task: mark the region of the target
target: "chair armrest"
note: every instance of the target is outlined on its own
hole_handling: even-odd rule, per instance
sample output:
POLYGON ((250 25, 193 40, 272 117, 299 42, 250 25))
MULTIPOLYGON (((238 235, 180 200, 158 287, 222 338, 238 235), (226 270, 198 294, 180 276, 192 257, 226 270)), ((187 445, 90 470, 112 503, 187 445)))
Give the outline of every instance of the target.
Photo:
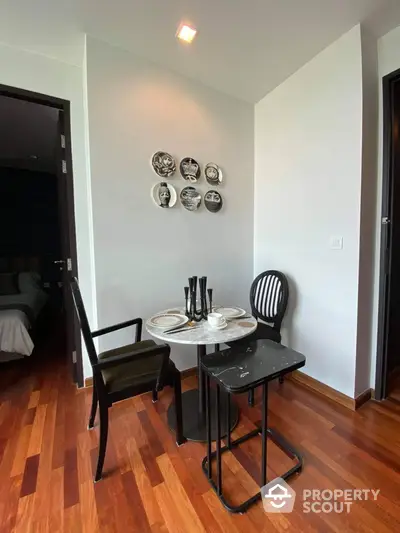
POLYGON ((166 344, 161 344, 163 345, 158 345, 149 347, 142 350, 138 350, 118 356, 111 357, 101 360, 97 363, 93 365, 93 372, 99 372, 102 370, 130 362, 134 360, 142 359, 155 356, 160 354, 164 355, 164 360, 168 360, 170 352, 170 346, 166 344))
POLYGON ((138 342, 141 340, 142 326, 143 322, 142 318, 136 318, 131 320, 127 321, 95 331, 91 333, 92 338, 100 336, 119 330, 135 325, 137 326, 136 331, 136 336, 135 341, 138 342))

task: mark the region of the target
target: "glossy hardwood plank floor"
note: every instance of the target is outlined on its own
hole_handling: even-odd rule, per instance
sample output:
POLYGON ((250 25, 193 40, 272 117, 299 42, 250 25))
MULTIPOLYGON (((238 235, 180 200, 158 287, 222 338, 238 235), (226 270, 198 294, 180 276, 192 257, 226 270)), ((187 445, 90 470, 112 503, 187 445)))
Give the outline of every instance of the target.
POLYGON ((390 388, 389 393, 389 398, 394 400, 395 401, 400 403, 400 375, 398 375, 390 388))
MULTIPOLYGON (((279 429, 305 456, 305 469, 290 484, 295 490, 314 489, 380 488, 381 493, 377 501, 360 501, 353 504, 350 514, 304 514, 298 501, 292 514, 265 514, 260 503, 243 515, 231 515, 225 511, 206 481, 199 464, 206 451, 203 444, 188 443, 178 449, 166 425, 166 409, 172 397, 171 390, 162 391, 158 404, 152 404, 150 394, 118 404, 110 411, 110 433, 103 481, 93 485, 92 478, 97 454, 98 428, 88 432, 87 423, 91 390, 77 390, 69 381, 66 365, 56 357, 57 345, 49 345, 46 358, 0 368, 0 533, 66 532, 70 533, 121 532, 153 533, 292 532, 400 532, 400 404, 393 399, 380 404, 370 402, 355 414, 289 381, 282 386, 272 384, 270 398, 270 425, 279 429)), ((224 488, 233 502, 237 502, 256 492, 257 486, 252 477, 243 470, 244 465, 257 480, 260 461, 260 442, 254 440, 245 444, 242 449, 224 457, 224 488)), ((242 413, 236 436, 247 432, 260 418, 260 408, 248 409, 244 396, 240 401, 242 413)), ((290 466, 290 462, 277 447, 270 445, 268 452, 270 479, 290 466)), ((196 378, 187 378, 183 385, 184 390, 196 386, 196 378)))

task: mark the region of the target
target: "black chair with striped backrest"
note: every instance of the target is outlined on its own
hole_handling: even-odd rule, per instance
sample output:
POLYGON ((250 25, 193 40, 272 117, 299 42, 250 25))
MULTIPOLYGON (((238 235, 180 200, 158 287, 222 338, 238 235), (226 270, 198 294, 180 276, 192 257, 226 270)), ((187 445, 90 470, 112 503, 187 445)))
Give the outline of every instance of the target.
POLYGON ((284 274, 275 270, 268 270, 258 275, 253 282, 250 291, 250 302, 252 313, 258 321, 262 321, 259 325, 255 333, 258 338, 267 338, 276 342, 281 342, 281 325, 287 308, 289 293, 288 281, 284 274))
MULTIPOLYGON (((289 288, 287 279, 283 273, 275 270, 268 270, 258 275, 254 280, 251 286, 250 293, 250 302, 252 313, 258 322, 258 326, 255 332, 248 336, 234 343, 228 343, 230 347, 237 343, 245 344, 251 341, 263 339, 268 339, 278 343, 281 343, 281 326, 287 307, 289 295, 289 288)), ((249 405, 254 406, 254 389, 249 391, 249 405)), ((283 383, 283 378, 279 377, 279 382, 283 383)))
MULTIPOLYGON (((281 326, 287 307, 289 295, 289 288, 286 276, 281 272, 274 270, 268 270, 258 275, 253 282, 250 291, 250 302, 252 313, 258 320, 258 326, 256 332, 251 336, 251 340, 258 339, 269 339, 278 343, 281 343, 281 326)), ((254 406, 254 389, 249 392, 249 404, 254 406)), ((279 377, 279 382, 283 383, 283 377, 279 377)))

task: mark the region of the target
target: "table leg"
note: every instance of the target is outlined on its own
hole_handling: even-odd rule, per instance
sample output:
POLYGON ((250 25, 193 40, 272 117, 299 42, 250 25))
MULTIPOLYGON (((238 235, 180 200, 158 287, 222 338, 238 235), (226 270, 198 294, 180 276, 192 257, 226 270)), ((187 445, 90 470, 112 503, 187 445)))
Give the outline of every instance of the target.
POLYGON ((217 494, 220 496, 222 492, 222 475, 221 452, 221 435, 220 412, 220 388, 218 384, 216 386, 216 417, 217 421, 216 448, 217 473, 217 494))
POLYGON ((206 349, 205 345, 197 345, 197 360, 198 372, 199 394, 199 413, 204 416, 205 412, 205 382, 204 375, 203 371, 201 367, 201 361, 203 357, 206 353, 206 349))
MULTIPOLYGON (((198 378, 198 389, 193 389, 182 393, 183 429, 183 434, 186 439, 199 442, 207 442, 206 400, 206 382, 205 375, 201 367, 201 362, 202 358, 206 352, 206 347, 200 344, 197 348, 198 378)), ((229 433, 228 426, 232 432, 238 423, 239 413, 238 407, 224 391, 220 391, 220 407, 219 412, 221 424, 220 431, 220 437, 223 438, 229 433), (229 404, 229 414, 227 411, 229 404)), ((216 394, 215 389, 213 386, 209 392, 210 403, 211 440, 216 440, 217 433, 216 414, 216 394)), ((167 413, 168 424, 171 429, 175 430, 175 404, 171 403, 167 413)))
POLYGON ((263 487, 267 482, 266 474, 267 460, 267 424, 268 402, 268 384, 267 382, 262 385, 262 419, 261 423, 262 453, 261 476, 261 481, 260 486, 263 487))
POLYGON ((207 432, 207 442, 208 474, 208 478, 212 480, 212 473, 211 452, 212 452, 211 447, 211 418, 210 391, 210 379, 208 373, 206 376, 206 410, 207 432))
MULTIPOLYGON (((226 423, 226 427, 229 428, 231 427, 231 396, 228 392, 227 396, 226 409, 227 420, 226 423)), ((231 433, 229 429, 226 436, 227 438, 227 442, 226 444, 229 449, 231 449, 231 433)))

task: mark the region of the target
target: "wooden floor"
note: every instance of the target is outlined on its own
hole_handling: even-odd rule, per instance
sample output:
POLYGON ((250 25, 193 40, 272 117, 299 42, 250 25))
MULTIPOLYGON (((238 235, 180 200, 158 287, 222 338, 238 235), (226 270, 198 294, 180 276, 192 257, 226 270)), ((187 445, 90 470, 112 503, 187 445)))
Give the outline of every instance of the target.
POLYGON ((398 375, 395 380, 393 384, 391 386, 389 390, 389 397, 395 401, 400 403, 400 375, 398 375))
MULTIPOLYGON (((370 402, 355 413, 336 405, 290 381, 286 381, 283 386, 273 385, 270 397, 270 425, 280 430, 305 456, 305 469, 290 484, 300 494, 303 489, 379 488, 381 493, 377 501, 354 502, 350 514, 303 514, 299 497, 292 514, 265 514, 260 502, 243 515, 231 515, 224 510, 205 479, 200 466, 206 448, 202 444, 188 443, 178 449, 165 423, 165 413, 172 394, 164 390, 158 403, 153 405, 149 394, 112 407, 109 443, 105 465, 105 478, 95 485, 91 482, 97 453, 98 429, 86 430, 91 390, 78 390, 70 384, 66 366, 55 357, 57 346, 47 347, 48 357, 39 363, 33 362, 1 370, 0 379, 0 533, 113 532, 161 533, 234 532, 256 533, 265 532, 400 532, 400 403, 392 399, 381 404, 370 402)), ((258 490, 255 483, 242 466, 257 476, 261 443, 254 439, 233 455, 226 454, 223 466, 226 491, 235 503, 258 490)), ((291 462, 272 444, 268 452, 270 480, 280 474, 291 462)), ((244 397, 240 402, 243 409, 236 435, 244 434, 260 417, 259 408, 248 409, 244 397)), ((196 386, 195 378, 187 378, 182 387, 186 389, 196 386)))

